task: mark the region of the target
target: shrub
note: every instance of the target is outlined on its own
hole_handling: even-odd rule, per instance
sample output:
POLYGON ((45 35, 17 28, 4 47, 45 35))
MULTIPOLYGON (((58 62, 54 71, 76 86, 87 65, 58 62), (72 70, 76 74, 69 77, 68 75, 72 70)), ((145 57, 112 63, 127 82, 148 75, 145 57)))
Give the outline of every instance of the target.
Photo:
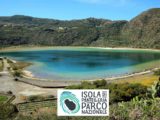
POLYGON ((48 95, 47 98, 51 99, 52 97, 52 99, 56 97, 53 95, 48 95))
POLYGON ((93 83, 96 87, 97 88, 101 88, 102 86, 102 88, 107 85, 107 84, 106 80, 96 80, 98 81, 94 81, 93 83))
POLYGON ((14 93, 11 91, 7 91, 7 95, 8 94, 12 95, 14 93))
POLYGON ((13 76, 16 77, 21 77, 22 73, 22 71, 20 70, 16 70, 13 72, 13 76))
POLYGON ((14 114, 16 111, 16 109, 14 105, 10 104, 1 104, 0 102, 0 119, 5 120, 7 118, 11 118, 12 114, 14 114))
POLYGON ((83 83, 82 81, 80 85, 75 85, 67 86, 66 89, 95 89, 96 87, 96 85, 92 84, 92 83, 87 81, 83 81, 83 83))
POLYGON ((159 69, 155 71, 154 70, 154 74, 160 76, 160 69, 159 69))
POLYGON ((32 95, 34 96, 30 96, 26 99, 31 102, 34 101, 39 101, 44 100, 44 97, 36 95, 32 95))
POLYGON ((148 91, 147 92, 147 96, 151 98, 153 98, 160 97, 160 79, 159 81, 155 81, 153 85, 149 88, 147 89, 148 91))
POLYGON ((121 102, 117 104, 110 105, 110 115, 107 117, 100 117, 102 116, 94 117, 80 117, 82 116, 76 117, 61 117, 57 116, 54 112, 46 112, 34 115, 31 116, 31 115, 26 116, 22 115, 18 116, 16 120, 159 120, 160 116, 159 112, 160 110, 160 100, 158 99, 153 99, 145 100, 141 99, 143 100, 136 100, 136 103, 135 101, 125 102, 121 102))
POLYGON ((74 85, 66 87, 68 89, 109 89, 110 93, 110 103, 114 103, 124 101, 129 101, 135 97, 138 96, 139 98, 143 98, 146 97, 146 93, 147 89, 146 87, 140 84, 131 84, 127 83, 119 84, 112 83, 108 83, 104 80, 98 80, 93 82, 83 81, 85 82, 83 82, 79 85, 74 85))

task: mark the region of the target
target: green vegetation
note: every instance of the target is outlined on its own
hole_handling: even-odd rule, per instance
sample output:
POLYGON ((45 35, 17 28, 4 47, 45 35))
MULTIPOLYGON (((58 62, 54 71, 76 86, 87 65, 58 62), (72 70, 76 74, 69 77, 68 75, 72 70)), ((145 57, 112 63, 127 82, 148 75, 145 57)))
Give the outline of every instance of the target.
MULTIPOLYGON (((36 102, 33 100, 39 99, 39 97, 35 96, 31 98, 34 102, 31 102, 27 104, 23 104, 18 108, 23 110, 25 113, 20 113, 12 120, 67 120, 78 120, 76 119, 83 120, 159 120, 160 116, 159 112, 160 110, 160 95, 159 97, 160 89, 160 81, 156 82, 151 87, 147 89, 143 86, 138 84, 127 84, 129 83, 123 84, 118 84, 108 83, 103 80, 102 81, 88 82, 84 82, 80 85, 70 86, 67 88, 76 88, 80 89, 87 88, 85 89, 96 88, 100 89, 109 88, 110 90, 110 98, 118 98, 110 104, 110 113, 109 117, 58 117, 56 114, 56 104, 52 101, 45 101, 46 103, 43 104, 44 101, 41 102, 36 102), (27 114, 24 110, 28 108, 28 110, 33 110, 28 113, 27 114), (40 106, 46 106, 43 108, 39 109, 40 106), (128 97, 129 92, 130 96, 128 97), (55 109, 53 107, 54 105, 55 109), (116 96, 113 95, 118 95, 116 96)), ((3 118, 7 117, 11 119, 11 117, 15 111, 14 107, 10 104, 6 106, 8 107, 0 106, 3 109, 0 109, 0 117, 3 118), (2 117, 1 116, 2 114, 4 116, 2 117)))
POLYGON ((125 83, 138 84, 136 83, 149 87, 153 84, 154 84, 154 82, 159 80, 159 76, 152 74, 144 74, 146 75, 141 75, 132 77, 126 78, 120 80, 112 81, 115 83, 122 84, 120 83, 125 83))
POLYGON ((54 113, 56 112, 48 112, 36 114, 31 116, 29 115, 25 116, 21 114, 20 113, 17 120, 78 120, 76 119, 81 120, 138 120, 159 120, 160 116, 159 112, 160 110, 160 99, 141 100, 135 100, 135 99, 129 102, 124 102, 116 104, 110 106, 110 116, 108 117, 59 117, 54 113))
POLYGON ((5 102, 8 98, 9 97, 2 95, 4 96, 0 95, 0 103, 1 103, 5 102))
POLYGON ((148 89, 148 94, 147 92, 148 96, 148 97, 152 97, 153 99, 157 97, 160 97, 160 81, 155 81, 153 85, 149 88, 148 89))
POLYGON ((154 70, 154 74, 158 76, 160 76, 160 69, 159 69, 155 71, 154 70))
POLYGON ((160 49, 160 30, 159 32, 160 26, 160 9, 158 8, 156 9, 151 9, 141 14, 130 21, 114 21, 102 19, 91 18, 79 20, 64 21, 48 19, 32 18, 34 17, 16 15, 11 17, 0 17, 0 47, 23 45, 47 46, 91 46, 124 47, 147 48, 155 48, 160 49))
POLYGON ((49 110, 54 111, 52 110, 56 111, 57 106, 56 108, 57 103, 55 99, 48 99, 50 100, 36 101, 32 102, 22 103, 18 104, 17 107, 18 111, 21 113, 25 112, 26 113, 32 113, 37 114, 41 108, 42 109, 45 110, 47 108, 49 110))
POLYGON ((31 102, 36 101, 40 101, 56 98, 52 95, 46 96, 32 95, 34 96, 29 96, 27 99, 27 101, 31 102))
POLYGON ((3 62, 4 61, 0 60, 0 71, 4 70, 3 69, 3 62))
POLYGON ((16 110, 14 105, 10 104, 4 104, 0 103, 0 120, 11 120, 11 119, 14 113, 15 115, 16 111, 16 110))
POLYGON ((21 77, 23 74, 22 70, 26 67, 30 65, 31 65, 31 63, 23 62, 18 61, 14 62, 8 59, 7 60, 8 64, 9 62, 10 68, 7 69, 10 69, 13 75, 13 76, 17 77, 21 77))
POLYGON ((29 96, 28 99, 28 101, 35 101, 42 100, 44 99, 40 96, 29 96))
POLYGON ((22 72, 21 70, 14 70, 12 73, 13 76, 16 77, 21 77, 23 73, 22 72))
POLYGON ((135 97, 138 96, 140 98, 144 98, 146 95, 147 87, 144 86, 140 84, 131 84, 127 83, 119 84, 112 83, 108 83, 104 80, 101 80, 97 81, 92 82, 94 83, 88 82, 86 81, 81 83, 80 85, 76 85, 68 86, 67 89, 109 89, 110 91, 110 103, 115 103, 123 101, 129 101, 135 97))
POLYGON ((12 69, 15 70, 21 70, 30 65, 32 64, 30 63, 17 61, 15 63, 12 61, 8 59, 7 60, 7 61, 12 69))
MULTIPOLYGON (((142 95, 142 96, 145 95, 141 93, 139 89, 144 89, 143 88, 141 85, 142 88, 137 84, 125 84, 120 87, 121 85, 108 83, 103 80, 101 81, 96 81, 92 83, 87 82, 83 82, 81 85, 70 86, 67 88, 76 88, 80 89, 87 88, 99 88, 97 89, 104 88, 110 86, 111 90, 115 90, 113 89, 114 87, 116 91, 117 87, 121 92, 125 92, 126 95, 130 90, 132 91, 136 90, 138 92, 136 97, 132 98, 131 100, 127 102, 121 101, 122 100, 119 96, 119 94, 117 94, 117 96, 119 100, 114 103, 110 105, 110 113, 109 117, 58 117, 54 111, 48 112, 46 111, 42 113, 37 112, 37 113, 31 115, 27 115, 19 114, 17 118, 17 120, 23 119, 26 120, 70 120, 78 120, 76 119, 83 120, 138 120, 159 120, 160 116, 159 112, 160 110, 160 99, 157 95, 153 97, 147 95, 151 95, 156 92, 157 93, 158 93, 160 85, 160 81, 155 83, 150 89, 154 88, 155 91, 146 90, 146 97, 138 97, 142 95), (128 88, 130 88, 131 89, 127 91, 128 88), (155 86, 157 87, 152 87, 155 86)), ((112 96, 113 92, 111 92, 110 95, 111 95, 110 98, 114 97, 112 96)), ((124 97, 126 97, 125 94, 124 97)))

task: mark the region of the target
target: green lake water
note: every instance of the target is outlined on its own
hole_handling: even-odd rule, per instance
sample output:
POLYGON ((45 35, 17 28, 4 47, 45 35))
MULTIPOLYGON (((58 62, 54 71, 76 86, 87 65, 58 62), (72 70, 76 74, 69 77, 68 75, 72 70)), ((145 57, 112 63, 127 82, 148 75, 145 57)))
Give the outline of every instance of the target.
POLYGON ((8 52, 0 52, 0 56, 6 56, 16 60, 19 60, 33 63, 33 65, 26 68, 28 70, 32 72, 35 77, 39 78, 55 80, 86 80, 104 78, 116 76, 121 76, 126 74, 130 74, 134 72, 138 72, 143 71, 150 68, 156 67, 160 67, 160 52, 151 51, 147 50, 125 50, 107 49, 89 48, 59 47, 61 48, 56 48, 49 49, 33 50, 14 51, 8 52))

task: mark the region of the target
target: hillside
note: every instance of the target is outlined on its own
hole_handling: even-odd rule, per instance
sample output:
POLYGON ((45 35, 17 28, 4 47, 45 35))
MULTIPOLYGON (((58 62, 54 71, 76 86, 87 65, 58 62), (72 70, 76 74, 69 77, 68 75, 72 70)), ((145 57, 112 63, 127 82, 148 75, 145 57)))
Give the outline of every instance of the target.
POLYGON ((148 48, 155 48, 160 49, 160 8, 155 8, 144 12, 131 20, 132 21, 115 21, 102 19, 90 18, 79 20, 63 21, 51 19, 47 19, 35 18, 29 16, 25 16, 17 15, 9 17, 0 17, 0 47, 15 45, 29 45, 62 46, 92 46, 115 47, 125 47, 148 48))
POLYGON ((160 8, 154 8, 156 9, 151 9, 147 11, 144 12, 130 21, 124 26, 122 32, 122 36, 125 38, 123 39, 128 39, 131 45, 133 45, 133 47, 142 47, 146 46, 148 48, 160 48, 160 8))

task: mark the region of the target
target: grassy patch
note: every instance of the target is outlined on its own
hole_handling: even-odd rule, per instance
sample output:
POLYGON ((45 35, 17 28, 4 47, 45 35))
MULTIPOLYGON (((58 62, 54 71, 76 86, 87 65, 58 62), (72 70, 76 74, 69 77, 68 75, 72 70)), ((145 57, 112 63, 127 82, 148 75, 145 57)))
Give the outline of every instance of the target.
POLYGON ((16 113, 15 106, 11 104, 1 104, 0 102, 0 120, 12 120, 12 115, 16 113))
POLYGON ((31 63, 18 61, 14 62, 13 61, 8 59, 7 61, 10 66, 10 69, 14 71, 12 71, 13 76, 20 77, 21 77, 22 73, 23 74, 22 70, 27 67, 31 65, 31 63))
POLYGON ((37 101, 24 103, 18 104, 17 107, 20 112, 35 112, 33 111, 38 112, 41 108, 41 110, 47 108, 53 110, 57 108, 56 106, 57 104, 56 100, 51 99, 53 100, 49 99, 51 100, 37 101))
POLYGON ((26 67, 30 66, 31 64, 32 63, 22 62, 18 61, 15 63, 9 60, 8 61, 8 62, 13 70, 17 70, 24 69, 26 67))
POLYGON ((143 75, 131 77, 122 79, 123 80, 117 80, 113 82, 116 83, 137 83, 141 84, 145 86, 150 86, 155 82, 153 81, 157 81, 159 78, 160 77, 153 74, 146 74, 148 75, 143 75))
POLYGON ((160 76, 160 69, 159 69, 155 71, 154 70, 154 75, 160 76))
POLYGON ((4 61, 0 60, 0 73, 3 69, 3 62, 4 61))
POLYGON ((9 97, 0 95, 0 102, 5 102, 8 98, 9 97))
POLYGON ((27 99, 28 102, 38 101, 42 101, 55 98, 55 96, 51 95, 46 96, 34 95, 33 96, 29 96, 27 99))

